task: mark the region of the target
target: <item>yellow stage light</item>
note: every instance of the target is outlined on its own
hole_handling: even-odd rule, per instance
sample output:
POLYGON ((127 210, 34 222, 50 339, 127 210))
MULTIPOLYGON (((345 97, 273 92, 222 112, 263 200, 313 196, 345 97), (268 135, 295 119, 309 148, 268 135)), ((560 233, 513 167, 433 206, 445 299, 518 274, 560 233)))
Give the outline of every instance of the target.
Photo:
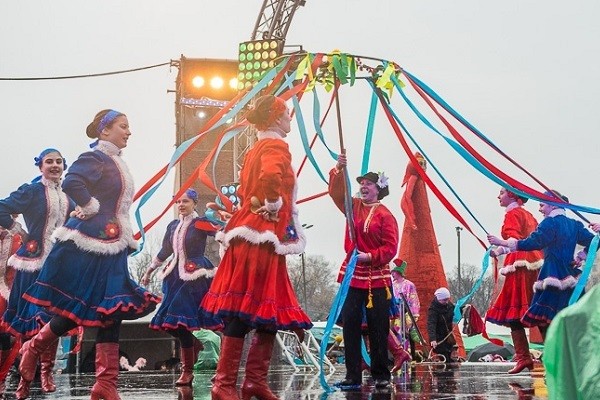
POLYGON ((192 80, 192 85, 197 88, 200 88, 205 85, 204 84, 205 82, 203 77, 199 76, 195 76, 192 80))
POLYGON ((231 81, 237 77, 238 68, 238 64, 237 60, 214 59, 201 59, 187 58, 182 56, 179 67, 178 83, 179 81, 178 91, 181 97, 188 100, 199 99, 205 98, 210 100, 219 101, 229 101, 237 95, 237 86, 231 86, 231 81))
POLYGON ((212 88, 216 89, 220 89, 222 88, 224 83, 223 78, 219 77, 221 76, 216 76, 212 78, 211 79, 210 84, 212 88))

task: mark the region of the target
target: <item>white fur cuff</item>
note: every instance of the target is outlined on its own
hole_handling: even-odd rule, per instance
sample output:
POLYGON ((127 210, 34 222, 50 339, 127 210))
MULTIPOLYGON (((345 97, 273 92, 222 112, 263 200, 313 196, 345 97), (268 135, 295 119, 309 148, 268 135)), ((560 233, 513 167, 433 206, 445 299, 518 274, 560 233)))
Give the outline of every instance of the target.
POLYGON ((94 215, 98 213, 99 211, 100 206, 99 202, 96 198, 92 197, 89 203, 82 207, 81 206, 81 211, 86 215, 94 215))
POLYGON ((516 251, 517 249, 517 239, 513 238, 509 238, 507 241, 508 247, 510 250, 511 251, 516 251))
POLYGON ((265 206, 268 212, 278 212, 281 208, 283 204, 282 198, 281 196, 274 202, 269 202, 266 198, 265 201, 265 206))

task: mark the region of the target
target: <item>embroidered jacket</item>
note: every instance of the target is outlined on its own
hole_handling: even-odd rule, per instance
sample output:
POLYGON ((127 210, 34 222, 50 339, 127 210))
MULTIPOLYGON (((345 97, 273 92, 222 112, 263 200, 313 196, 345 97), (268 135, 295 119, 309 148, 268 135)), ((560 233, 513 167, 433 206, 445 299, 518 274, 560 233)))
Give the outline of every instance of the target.
POLYGON ((259 140, 245 156, 244 163, 240 176, 240 185, 238 190, 241 200, 241 208, 233 214, 232 218, 228 221, 223 231, 217 234, 217 240, 221 242, 224 248, 228 247, 230 241, 235 238, 240 238, 255 244, 269 242, 273 244, 276 253, 282 255, 303 253, 306 243, 306 239, 302 228, 298 220, 298 211, 295 203, 297 190, 295 173, 291 164, 291 156, 287 143, 277 135, 269 132, 258 132, 259 140), (279 221, 268 221, 252 211, 252 200, 254 196, 260 203, 278 210, 279 221))
POLYGON ((216 269, 210 261, 204 255, 206 244, 207 236, 215 236, 216 228, 211 231, 204 230, 201 222, 210 223, 208 219, 204 217, 199 217, 195 212, 189 215, 173 221, 168 226, 163 241, 162 247, 152 263, 157 266, 162 265, 168 257, 173 256, 167 265, 160 271, 162 278, 170 274, 176 266, 181 280, 194 280, 200 277, 210 277, 214 276, 216 269))
MULTIPOLYGON (((351 241, 347 226, 346 228, 344 248, 347 254, 346 258, 341 267, 337 282, 342 281, 354 247, 363 252, 371 254, 371 263, 357 263, 350 285, 352 287, 366 289, 370 287, 379 288, 391 286, 391 278, 389 264, 396 254, 399 240, 399 233, 396 219, 386 207, 379 203, 367 205, 357 198, 352 198, 353 218, 356 236, 356 245, 351 241)), ((330 170, 329 193, 338 208, 344 213, 344 179, 343 174, 337 173, 336 169, 330 170)))
POLYGON ((67 219, 69 214, 74 208, 74 204, 60 188, 60 184, 43 178, 39 181, 34 183, 22 185, 6 199, 0 201, 0 226, 6 229, 11 229, 15 223, 10 214, 22 214, 28 233, 28 238, 10 258, 8 263, 17 270, 36 271, 41 268, 51 249, 53 243, 51 238, 56 229, 63 225, 67 219))
POLYGON ((56 230, 54 237, 59 241, 65 241, 72 240, 81 250, 105 255, 118 253, 127 248, 136 249, 138 244, 134 239, 129 213, 134 193, 133 179, 127 166, 120 156, 121 152, 116 145, 106 141, 100 141, 93 151, 84 153, 71 165, 63 183, 63 190, 88 214, 97 213, 92 217, 84 220, 73 217, 69 219, 64 226, 56 230))
POLYGON ((575 286, 581 271, 573 267, 572 263, 576 246, 578 244, 585 247, 586 252, 594 236, 581 222, 564 216, 564 209, 555 209, 545 218, 541 221, 536 230, 526 239, 509 242, 511 250, 529 250, 542 249, 544 253, 544 261, 539 273, 538 279, 534 285, 534 291, 543 290, 550 286, 563 290, 571 288, 575 286))

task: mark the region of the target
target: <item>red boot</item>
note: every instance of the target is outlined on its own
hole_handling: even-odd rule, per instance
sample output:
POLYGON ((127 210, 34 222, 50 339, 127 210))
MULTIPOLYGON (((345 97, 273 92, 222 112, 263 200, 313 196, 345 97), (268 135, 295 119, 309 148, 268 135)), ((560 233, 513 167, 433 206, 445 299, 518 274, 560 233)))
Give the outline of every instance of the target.
POLYGON ((244 381, 241 388, 242 400, 249 400, 254 396, 262 400, 278 400, 278 397, 273 394, 268 386, 267 381, 268 371, 275 339, 275 335, 262 332, 255 332, 248 354, 246 365, 246 372, 244 381))
POLYGON ((119 369, 119 343, 107 342, 109 343, 96 343, 95 367, 96 381, 91 390, 91 400, 120 400, 117 388, 117 381, 119 369))
POLYGON ((200 351, 204 350, 204 347, 201 341, 194 337, 193 343, 194 355, 193 364, 195 365, 198 360, 199 354, 200 351))
POLYGON ((411 360, 411 356, 403 347, 398 341, 394 334, 391 330, 388 335, 388 349, 392 354, 394 358, 394 365, 390 372, 392 375, 400 369, 401 369, 404 362, 411 360))
POLYGON ((182 359, 181 375, 174 385, 181 386, 186 386, 191 385, 194 378, 193 369, 194 363, 194 359, 198 359, 194 355, 195 349, 193 346, 188 348, 181 348, 180 351, 181 361, 182 359))
POLYGON ((236 387, 237 380, 240 361, 244 343, 244 338, 240 338, 223 336, 218 364, 213 385, 211 392, 213 400, 239 400, 239 398, 236 387))
POLYGON ((40 354, 41 376, 41 387, 43 392, 48 393, 56 391, 56 387, 53 376, 53 369, 55 364, 56 352, 57 352, 58 340, 52 344, 45 350, 40 354))
POLYGON ((517 363, 513 368, 508 371, 509 374, 517 374, 525 369, 532 370, 534 365, 533 363, 533 359, 529 351, 529 345, 527 337, 524 328, 519 329, 511 331, 511 334, 516 353, 515 359, 517 363))
POLYGON ((47 348, 57 342, 59 337, 52 332, 50 328, 50 324, 46 324, 42 328, 33 338, 23 344, 20 351, 21 355, 19 370, 21 377, 17 390, 15 394, 18 400, 29 398, 30 383, 34 378, 37 367, 37 363, 40 356, 47 348))

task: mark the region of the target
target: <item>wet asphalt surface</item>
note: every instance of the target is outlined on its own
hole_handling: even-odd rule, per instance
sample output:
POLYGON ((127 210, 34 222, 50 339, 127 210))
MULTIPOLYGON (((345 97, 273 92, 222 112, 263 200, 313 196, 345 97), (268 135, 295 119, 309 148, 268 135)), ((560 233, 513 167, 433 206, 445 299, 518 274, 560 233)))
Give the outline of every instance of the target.
MULTIPOLYGON (((296 372, 288 367, 272 368, 269 373, 269 386, 282 399, 349 399, 356 400, 461 399, 547 399, 547 392, 543 379, 543 369, 537 368, 533 372, 514 375, 508 375, 505 371, 510 368, 511 363, 464 363, 450 367, 433 364, 420 364, 394 378, 391 385, 385 389, 375 389, 372 380, 365 374, 362 388, 352 391, 342 391, 338 389, 330 393, 326 392, 321 386, 318 371, 306 369, 296 372)), ((160 371, 144 371, 140 372, 122 372, 119 376, 119 392, 122 400, 210 400, 211 377, 214 372, 196 373, 193 387, 177 388, 173 385, 179 374, 160 371)), ((89 399, 91 387, 95 379, 93 374, 56 374, 57 392, 49 394, 42 393, 38 382, 32 383, 31 399, 89 399)), ((14 399, 19 376, 13 375, 8 378, 4 399, 14 399)), ((337 364, 335 372, 327 377, 327 382, 332 385, 344 378, 344 367, 337 364)), ((244 371, 240 371, 239 385, 244 371)))

